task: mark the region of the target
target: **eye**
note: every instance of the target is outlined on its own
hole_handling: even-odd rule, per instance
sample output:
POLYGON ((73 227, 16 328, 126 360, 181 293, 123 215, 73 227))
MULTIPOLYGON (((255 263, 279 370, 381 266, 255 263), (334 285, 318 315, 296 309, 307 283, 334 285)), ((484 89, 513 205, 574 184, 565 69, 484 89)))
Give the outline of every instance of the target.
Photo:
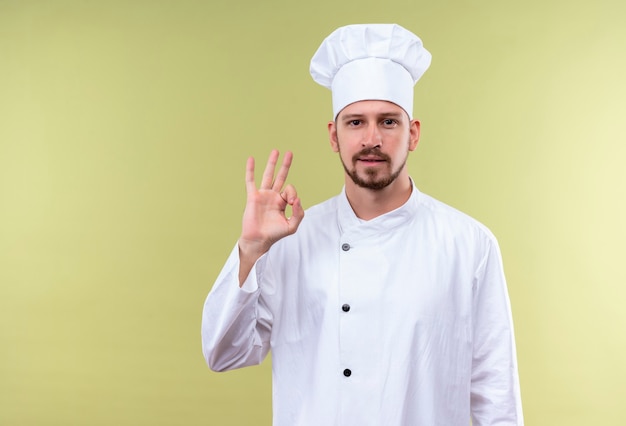
POLYGON ((382 123, 385 127, 393 127, 397 124, 397 120, 389 118, 383 120, 382 123))
POLYGON ((361 120, 357 119, 352 119, 354 120, 350 120, 348 123, 349 126, 357 126, 361 124, 362 122, 361 120))

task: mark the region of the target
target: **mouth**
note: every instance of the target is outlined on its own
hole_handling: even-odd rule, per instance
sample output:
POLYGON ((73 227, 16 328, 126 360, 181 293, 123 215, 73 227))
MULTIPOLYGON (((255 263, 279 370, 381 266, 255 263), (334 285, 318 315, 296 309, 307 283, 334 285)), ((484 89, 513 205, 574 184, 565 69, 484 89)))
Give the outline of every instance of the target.
POLYGON ((386 161, 384 158, 373 156, 368 156, 364 157, 361 157, 357 158, 357 161, 365 164, 372 165, 383 163, 386 161))
POLYGON ((368 148, 356 153, 353 157, 353 164, 355 165, 360 163, 367 167, 375 167, 390 162, 390 157, 378 149, 368 148))

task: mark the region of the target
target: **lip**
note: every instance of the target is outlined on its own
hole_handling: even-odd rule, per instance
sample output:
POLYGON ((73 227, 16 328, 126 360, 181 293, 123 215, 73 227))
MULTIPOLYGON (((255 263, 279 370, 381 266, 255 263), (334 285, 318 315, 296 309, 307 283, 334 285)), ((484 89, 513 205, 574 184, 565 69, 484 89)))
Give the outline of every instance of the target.
POLYGON ((375 165, 385 163, 385 159, 378 157, 366 157, 362 158, 358 158, 357 161, 367 165, 375 165))
POLYGON ((385 160, 384 158, 376 156, 366 156, 364 157, 360 157, 359 156, 358 161, 369 162, 384 162, 385 160))

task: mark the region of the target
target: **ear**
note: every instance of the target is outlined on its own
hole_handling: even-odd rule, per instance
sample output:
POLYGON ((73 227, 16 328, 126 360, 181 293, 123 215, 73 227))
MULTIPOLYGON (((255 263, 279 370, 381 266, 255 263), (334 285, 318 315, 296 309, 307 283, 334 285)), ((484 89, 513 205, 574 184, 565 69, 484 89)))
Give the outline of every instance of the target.
POLYGON ((417 120, 411 120, 410 122, 410 126, 409 151, 414 151, 416 148, 418 144, 420 135, 420 122, 417 120))
POLYGON ((331 120, 328 124, 329 139, 331 147, 334 153, 339 151, 337 133, 337 129, 336 122, 331 120))

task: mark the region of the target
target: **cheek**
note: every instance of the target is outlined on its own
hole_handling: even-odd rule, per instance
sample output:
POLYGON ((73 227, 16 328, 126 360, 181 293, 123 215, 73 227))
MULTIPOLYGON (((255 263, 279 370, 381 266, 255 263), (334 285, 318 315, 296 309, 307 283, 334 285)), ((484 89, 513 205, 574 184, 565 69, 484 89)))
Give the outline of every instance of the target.
POLYGON ((346 150, 346 138, 341 136, 338 131, 337 132, 334 139, 335 140, 331 139, 331 147, 335 153, 341 153, 346 150))
POLYGON ((343 144, 336 144, 336 148, 335 152, 339 155, 340 159, 344 164, 348 164, 352 162, 352 156, 346 148, 345 143, 341 143, 343 144))
POLYGON ((338 149, 340 151, 352 150, 355 146, 359 145, 361 138, 358 131, 353 130, 351 131, 346 131, 338 133, 336 141, 337 141, 338 149))

